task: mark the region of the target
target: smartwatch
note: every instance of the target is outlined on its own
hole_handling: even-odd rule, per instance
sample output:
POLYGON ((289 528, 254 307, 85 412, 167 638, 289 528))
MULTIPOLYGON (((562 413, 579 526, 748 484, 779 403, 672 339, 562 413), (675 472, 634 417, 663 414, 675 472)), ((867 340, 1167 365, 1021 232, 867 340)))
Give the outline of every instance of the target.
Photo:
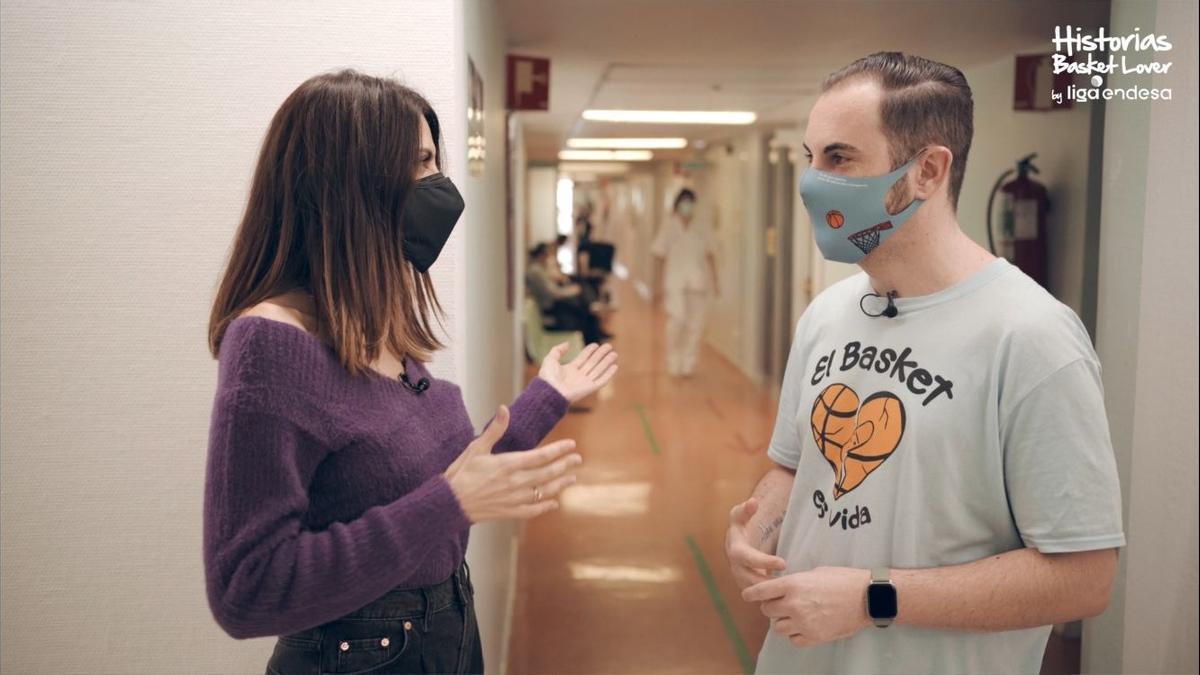
POLYGON ((896 589, 890 579, 890 573, 887 567, 873 568, 871 572, 872 578, 866 593, 866 604, 868 616, 872 619, 877 627, 885 628, 891 624, 898 614, 898 598, 896 589))

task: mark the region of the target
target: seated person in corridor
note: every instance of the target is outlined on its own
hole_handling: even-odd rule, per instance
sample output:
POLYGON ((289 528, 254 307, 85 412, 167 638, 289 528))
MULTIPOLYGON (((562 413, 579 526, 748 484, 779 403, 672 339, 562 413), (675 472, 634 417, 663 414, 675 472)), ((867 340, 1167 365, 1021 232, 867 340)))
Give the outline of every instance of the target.
POLYGON ((588 307, 595 310, 603 277, 590 276, 579 274, 567 274, 563 269, 560 258, 561 254, 565 252, 569 255, 575 254, 567 246, 568 236, 560 234, 556 237, 554 245, 550 254, 548 268, 551 278, 560 285, 565 285, 573 283, 578 284, 581 289, 581 296, 588 307))
POLYGON ((548 327, 557 330, 580 330, 586 342, 601 342, 611 339, 612 335, 604 332, 596 315, 591 311, 585 298, 583 287, 570 282, 562 283, 555 278, 557 268, 552 258, 553 248, 545 243, 539 243, 531 251, 526 276, 527 290, 537 303, 544 316, 553 321, 548 327))

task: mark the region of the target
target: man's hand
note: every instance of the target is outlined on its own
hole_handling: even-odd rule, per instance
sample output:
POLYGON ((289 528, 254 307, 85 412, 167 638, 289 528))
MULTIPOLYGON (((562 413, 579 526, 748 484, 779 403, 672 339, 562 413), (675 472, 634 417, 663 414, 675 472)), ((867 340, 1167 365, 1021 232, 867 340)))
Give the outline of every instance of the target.
POLYGON ((758 508, 758 501, 754 496, 746 501, 733 507, 730 513, 730 522, 725 541, 725 551, 734 577, 740 588, 745 589, 757 583, 771 579, 770 572, 775 571, 782 571, 786 569, 786 562, 780 557, 763 552, 751 543, 750 530, 750 521, 758 508))
POLYGON ((869 570, 837 567, 820 567, 810 571, 791 574, 763 581, 743 590, 742 597, 749 602, 760 602, 762 613, 771 619, 772 629, 786 637, 796 646, 811 646, 846 638, 872 625, 865 606, 865 593, 870 580, 869 570))

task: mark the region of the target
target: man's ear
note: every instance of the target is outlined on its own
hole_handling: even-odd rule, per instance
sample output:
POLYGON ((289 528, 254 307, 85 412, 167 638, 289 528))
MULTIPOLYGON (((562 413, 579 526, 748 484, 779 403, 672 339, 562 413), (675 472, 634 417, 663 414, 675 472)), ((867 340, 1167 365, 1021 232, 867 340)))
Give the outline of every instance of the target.
POLYGON ((936 145, 928 148, 918 159, 916 163, 916 171, 912 173, 914 184, 914 197, 926 200, 930 199, 942 185, 948 184, 953 155, 948 147, 936 145))

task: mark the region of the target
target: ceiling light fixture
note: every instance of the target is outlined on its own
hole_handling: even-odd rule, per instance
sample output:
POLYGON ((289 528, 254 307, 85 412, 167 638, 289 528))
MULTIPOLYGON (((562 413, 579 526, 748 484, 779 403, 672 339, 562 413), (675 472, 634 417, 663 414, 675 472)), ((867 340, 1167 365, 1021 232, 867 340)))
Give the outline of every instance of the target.
POLYGON ((631 170, 632 166, 630 164, 621 162, 562 162, 557 165, 559 172, 571 174, 582 172, 592 174, 616 174, 625 173, 631 170))
POLYGON ((575 149, 681 149, 687 147, 689 141, 685 138, 572 138, 567 140, 567 147, 575 149))
POLYGON ((566 161, 647 161, 653 159, 653 153, 648 150, 561 150, 558 155, 558 159, 566 161))
POLYGON ((584 110, 583 119, 591 121, 649 123, 672 124, 721 124, 744 125, 753 123, 757 118, 755 112, 743 111, 678 111, 630 110, 584 110))

